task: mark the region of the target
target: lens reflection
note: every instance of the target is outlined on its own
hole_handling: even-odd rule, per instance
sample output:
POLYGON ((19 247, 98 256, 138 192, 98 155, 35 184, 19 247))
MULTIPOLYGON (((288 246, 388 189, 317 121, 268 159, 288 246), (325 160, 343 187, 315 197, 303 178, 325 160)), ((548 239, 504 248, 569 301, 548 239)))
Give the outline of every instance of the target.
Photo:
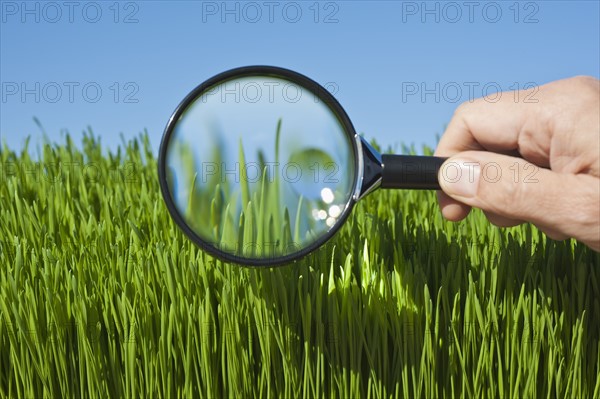
POLYGON ((288 80, 269 76, 236 78, 221 83, 204 91, 184 110, 171 133, 166 154, 167 185, 175 207, 192 231, 206 243, 223 252, 240 257, 257 259, 282 257, 306 248, 331 230, 343 214, 351 197, 356 174, 352 142, 334 112, 311 91, 288 80))

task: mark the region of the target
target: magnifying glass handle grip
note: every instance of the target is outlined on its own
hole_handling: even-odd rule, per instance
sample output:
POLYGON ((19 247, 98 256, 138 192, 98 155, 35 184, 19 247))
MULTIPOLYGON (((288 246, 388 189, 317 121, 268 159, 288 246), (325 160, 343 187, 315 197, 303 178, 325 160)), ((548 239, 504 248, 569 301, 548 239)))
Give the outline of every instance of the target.
POLYGON ((382 175, 381 188, 412 189, 422 189, 439 190, 438 172, 442 164, 447 158, 428 156, 400 155, 382 154, 382 175))

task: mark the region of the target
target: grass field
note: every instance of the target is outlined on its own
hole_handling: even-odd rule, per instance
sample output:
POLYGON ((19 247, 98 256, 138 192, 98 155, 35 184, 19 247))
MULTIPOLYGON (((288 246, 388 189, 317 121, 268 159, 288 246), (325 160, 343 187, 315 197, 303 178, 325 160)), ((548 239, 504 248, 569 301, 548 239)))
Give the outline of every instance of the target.
POLYGON ((529 225, 500 230, 487 222, 478 210, 457 225, 442 220, 433 192, 380 190, 361 201, 339 234, 320 250, 292 266, 272 269, 247 269, 213 260, 189 242, 170 219, 158 187, 156 160, 145 135, 125 143, 118 152, 103 155, 97 138, 88 132, 80 145, 67 136, 64 143, 44 146, 37 164, 24 148, 17 151, 2 147, 0 196, 0 397, 233 397, 433 397, 446 396, 568 398, 600 397, 600 318, 599 255, 574 241, 554 242, 529 225))

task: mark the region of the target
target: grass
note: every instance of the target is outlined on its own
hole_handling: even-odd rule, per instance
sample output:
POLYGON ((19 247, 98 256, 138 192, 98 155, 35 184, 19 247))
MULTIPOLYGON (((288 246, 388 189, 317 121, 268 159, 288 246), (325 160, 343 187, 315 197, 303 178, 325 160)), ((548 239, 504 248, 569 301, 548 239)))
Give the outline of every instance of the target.
MULTIPOLYGON (((267 259, 271 261, 307 248, 312 243, 327 234, 350 199, 355 170, 343 171, 331 178, 305 177, 305 181, 285 177, 283 173, 273 170, 268 165, 280 165, 280 138, 282 134, 282 120, 278 119, 275 130, 274 159, 266 159, 264 147, 247 157, 242 140, 238 144, 237 165, 255 165, 254 176, 249 176, 246 167, 239 167, 239 175, 223 175, 222 161, 227 158, 223 147, 213 148, 208 158, 201 159, 189 142, 173 136, 166 157, 167 185, 175 207, 186 223, 203 241, 227 254, 249 259, 267 259), (219 170, 205 176, 205 164, 218 165, 219 170), (332 198, 323 199, 322 190, 328 190, 332 198)), ((316 147, 294 147, 292 154, 283 164, 293 164, 308 176, 315 164, 323 168, 334 163, 327 151, 316 147)), ((346 161, 344 166, 352 164, 346 161)))
POLYGON ((44 145, 38 165, 30 158, 26 147, 16 152, 4 146, 1 153, 0 221, 0 397, 244 397, 255 396, 300 397, 429 397, 454 396, 513 397, 600 397, 600 322, 599 255, 576 241, 552 242, 530 224, 508 229, 495 228, 478 211, 456 225, 442 220, 433 192, 379 190, 358 204, 342 230, 321 249, 291 267, 271 269, 246 269, 213 260, 190 243, 172 222, 160 196, 155 161, 146 134, 124 144, 117 152, 102 155, 98 139, 88 132, 79 148, 68 135, 63 144, 44 145))

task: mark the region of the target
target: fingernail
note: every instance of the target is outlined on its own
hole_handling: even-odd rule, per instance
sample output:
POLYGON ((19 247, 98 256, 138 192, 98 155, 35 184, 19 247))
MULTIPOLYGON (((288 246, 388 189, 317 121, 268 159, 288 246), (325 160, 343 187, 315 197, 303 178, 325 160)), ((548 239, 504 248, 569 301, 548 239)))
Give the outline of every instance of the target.
POLYGON ((480 166, 478 162, 461 159, 454 159, 443 164, 440 170, 439 178, 441 187, 444 192, 452 196, 458 196, 467 198, 476 197, 480 178, 480 166))

